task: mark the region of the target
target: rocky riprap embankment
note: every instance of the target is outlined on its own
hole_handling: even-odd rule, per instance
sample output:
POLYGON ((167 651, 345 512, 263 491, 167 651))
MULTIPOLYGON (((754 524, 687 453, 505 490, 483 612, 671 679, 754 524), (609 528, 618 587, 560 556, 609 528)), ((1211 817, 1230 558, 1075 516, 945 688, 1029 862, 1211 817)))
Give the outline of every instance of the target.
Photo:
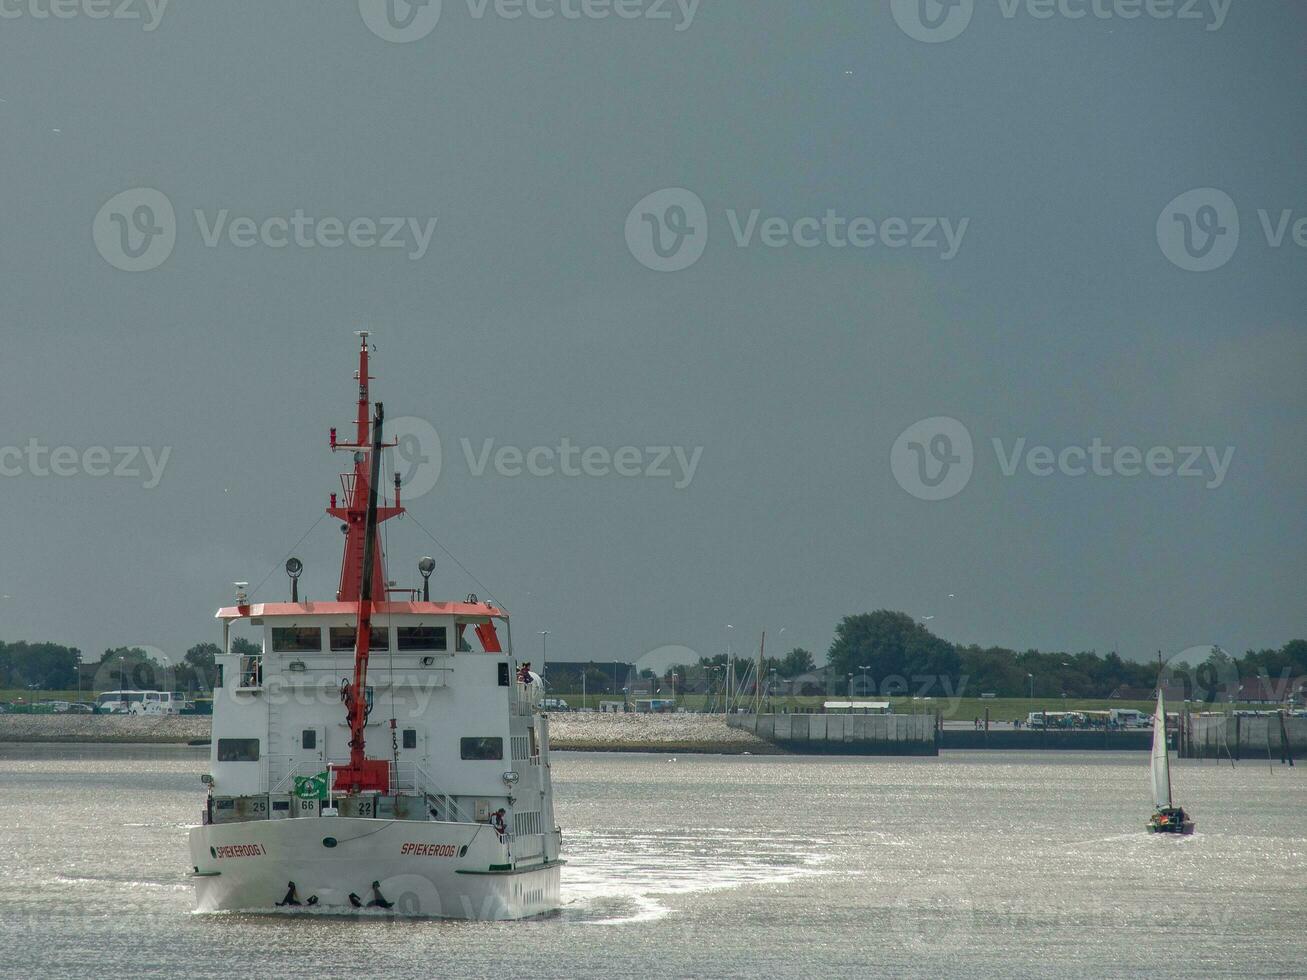
MULTIPOLYGON (((685 752, 774 754, 781 750, 748 732, 728 727, 723 716, 691 714, 606 714, 588 713, 549 713, 551 744, 556 750, 685 752)), ((183 743, 210 738, 210 716, 165 716, 153 717, 65 714, 0 714, 0 742, 78 742, 183 743)))
POLYGON ((138 716, 68 714, 0 714, 0 742, 113 742, 136 743, 184 743, 194 740, 208 740, 210 733, 210 717, 204 715, 138 716))
POLYGON ((695 714, 645 714, 549 713, 551 746, 560 750, 597 751, 638 751, 779 754, 782 750, 751 733, 727 727, 724 716, 695 714))

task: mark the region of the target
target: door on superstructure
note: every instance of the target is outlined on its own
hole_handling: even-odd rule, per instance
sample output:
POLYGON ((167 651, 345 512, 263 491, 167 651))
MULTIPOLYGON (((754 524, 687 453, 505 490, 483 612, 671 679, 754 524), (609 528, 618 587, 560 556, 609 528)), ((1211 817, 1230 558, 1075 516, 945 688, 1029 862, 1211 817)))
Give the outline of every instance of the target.
POLYGON ((419 771, 425 769, 427 764, 425 731, 424 727, 410 726, 400 726, 397 734, 398 754, 398 769, 397 776, 401 787, 419 790, 426 788, 421 785, 423 781, 419 771))
POLYGON ((327 757, 325 741, 326 731, 324 726, 297 726, 292 733, 292 762, 297 776, 314 776, 325 770, 327 757))

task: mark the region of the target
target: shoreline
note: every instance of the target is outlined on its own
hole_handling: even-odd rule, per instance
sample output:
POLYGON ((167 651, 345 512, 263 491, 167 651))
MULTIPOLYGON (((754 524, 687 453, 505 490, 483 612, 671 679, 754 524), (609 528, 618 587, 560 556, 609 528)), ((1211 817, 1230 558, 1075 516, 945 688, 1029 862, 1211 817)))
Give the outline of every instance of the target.
MULTIPOLYGON (((784 755, 786 750, 749 733, 728 727, 722 716, 696 715, 606 715, 588 714, 549 714, 551 748, 555 751, 759 755, 784 755)), ((210 741, 210 716, 131 717, 106 715, 42 715, 0 715, 0 744, 72 744, 173 745, 207 746, 210 741)))

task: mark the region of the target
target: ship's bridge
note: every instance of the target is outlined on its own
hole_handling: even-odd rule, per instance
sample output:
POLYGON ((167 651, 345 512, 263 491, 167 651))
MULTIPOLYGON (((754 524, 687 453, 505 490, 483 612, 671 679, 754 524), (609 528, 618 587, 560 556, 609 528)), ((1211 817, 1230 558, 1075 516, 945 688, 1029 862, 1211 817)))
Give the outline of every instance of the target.
MULTIPOLYGON (((347 601, 254 603, 220 608, 216 616, 224 623, 223 653, 233 655, 231 625, 241 621, 264 629, 264 640, 258 653, 245 653, 240 659, 237 689, 251 690, 263 687, 264 666, 309 670, 309 662, 295 661, 273 665, 287 656, 325 654, 354 654, 357 638, 357 604, 347 601)), ((461 653, 484 653, 502 655, 508 652, 495 626, 495 620, 508 624, 508 614, 485 602, 385 601, 374 604, 370 647, 374 657, 395 659, 395 666, 433 666, 433 656, 461 653)))

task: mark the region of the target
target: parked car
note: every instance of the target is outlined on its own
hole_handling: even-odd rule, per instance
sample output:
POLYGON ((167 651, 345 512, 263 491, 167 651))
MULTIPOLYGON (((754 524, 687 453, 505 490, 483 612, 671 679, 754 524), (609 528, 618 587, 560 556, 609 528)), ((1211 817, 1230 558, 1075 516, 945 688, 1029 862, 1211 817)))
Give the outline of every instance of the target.
POLYGON ((542 698, 540 702, 541 708, 547 711, 551 710, 566 711, 570 710, 568 703, 565 699, 559 698, 542 698))
POLYGON ((75 702, 68 704, 67 713, 82 714, 94 714, 94 707, 90 704, 82 702, 75 702))

